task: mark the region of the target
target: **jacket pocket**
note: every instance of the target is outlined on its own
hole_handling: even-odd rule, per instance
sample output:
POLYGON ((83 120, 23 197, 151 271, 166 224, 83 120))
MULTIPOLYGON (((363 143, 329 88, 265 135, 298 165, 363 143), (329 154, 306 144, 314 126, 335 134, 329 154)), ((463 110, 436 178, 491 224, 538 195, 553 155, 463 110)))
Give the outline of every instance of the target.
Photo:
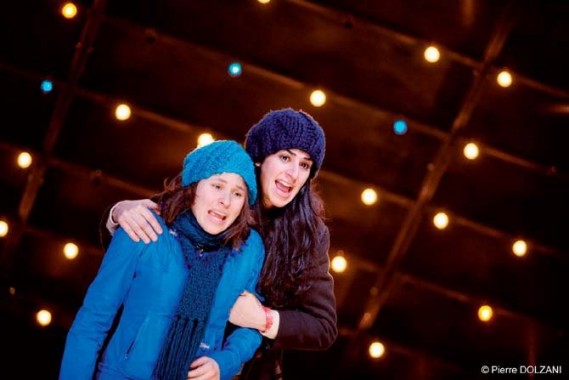
POLYGON ((142 378, 147 379, 151 377, 169 327, 171 322, 170 318, 161 317, 156 315, 149 315, 140 326, 135 338, 124 355, 123 368, 126 375, 135 379, 142 378))

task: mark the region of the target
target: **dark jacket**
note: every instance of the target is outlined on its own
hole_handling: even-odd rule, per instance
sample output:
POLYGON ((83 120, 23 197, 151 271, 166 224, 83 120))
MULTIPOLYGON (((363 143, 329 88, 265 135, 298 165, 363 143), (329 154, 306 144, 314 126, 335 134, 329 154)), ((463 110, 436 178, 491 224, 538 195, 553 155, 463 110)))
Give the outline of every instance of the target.
POLYGON ((319 232, 320 236, 317 253, 317 262, 311 267, 309 276, 310 288, 302 295, 302 299, 295 303, 301 305, 294 309, 279 310, 280 322, 278 333, 274 340, 265 339, 260 349, 254 359, 246 364, 241 373, 238 380, 274 380, 282 378, 282 359, 284 350, 325 350, 333 344, 337 336, 337 320, 333 278, 329 272, 329 259, 328 252, 330 243, 329 230, 324 225, 319 232))

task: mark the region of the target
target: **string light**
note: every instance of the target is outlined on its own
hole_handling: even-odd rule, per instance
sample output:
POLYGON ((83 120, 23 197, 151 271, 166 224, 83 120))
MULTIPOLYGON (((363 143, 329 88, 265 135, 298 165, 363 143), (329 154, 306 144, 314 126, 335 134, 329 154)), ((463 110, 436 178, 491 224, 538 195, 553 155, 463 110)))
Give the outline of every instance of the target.
POLYGON ((435 215, 433 219, 433 223, 435 227, 441 230, 445 229, 448 225, 449 221, 448 215, 444 212, 440 212, 435 215))
POLYGON ((517 240, 512 246, 512 250, 515 255, 519 257, 524 257, 527 252, 527 245, 525 241, 523 240, 517 240))
POLYGON ((338 250, 336 256, 332 259, 331 263, 331 267, 335 273, 343 273, 347 268, 347 261, 344 256, 344 251, 342 250, 338 250))
POLYGON ((506 88, 512 85, 513 80, 511 75, 508 71, 504 70, 498 74, 497 79, 497 83, 502 87, 506 88))
POLYGON ((27 152, 22 152, 18 155, 17 159, 17 163, 20 168, 25 169, 29 167, 32 163, 33 160, 31 155, 27 152))
POLYGON ((479 150, 478 146, 474 143, 467 143, 463 149, 463 153, 466 158, 470 160, 472 160, 476 159, 479 155, 479 150))
POLYGON ((492 319, 493 315, 493 311, 491 307, 487 305, 484 305, 479 308, 478 312, 478 316, 481 321, 486 322, 490 321, 492 319))
POLYGON ((78 255, 79 251, 79 249, 77 245, 73 243, 68 243, 64 245, 63 251, 64 255, 67 259, 71 260, 75 259, 78 255))
POLYGON ((76 16, 77 12, 77 8, 74 3, 69 2, 65 4, 64 4, 61 9, 61 13, 65 18, 70 19, 74 18, 76 16))
POLYGON ((361 199, 362 203, 369 206, 374 204, 377 202, 378 198, 377 192, 374 189, 370 188, 366 188, 361 194, 361 199))
POLYGON ((408 128, 407 125, 406 121, 399 119, 400 120, 396 120, 393 124, 393 130, 396 135, 402 135, 406 133, 408 128))
POLYGON ((375 358, 379 358, 383 356, 385 352, 385 347, 381 342, 378 341, 372 342, 369 347, 369 353, 370 357, 375 358))
POLYGON ((42 309, 36 313, 36 321, 37 321, 39 325, 44 327, 49 325, 50 324, 51 324, 52 319, 52 315, 48 310, 42 309))
POLYGON ((228 67, 228 74, 232 77, 238 77, 241 75, 242 71, 242 67, 240 63, 236 62, 232 62, 228 67))
POLYGON ((436 47, 432 46, 427 47, 424 52, 424 57, 427 62, 433 63, 438 62, 440 58, 440 54, 439 50, 436 47))
POLYGON ((326 97, 325 93, 321 90, 316 90, 311 93, 310 97, 310 101, 312 105, 316 107, 320 107, 324 105, 326 102, 326 97))
POLYGON ((115 109, 115 116, 117 120, 124 121, 129 119, 131 115, 131 107, 126 104, 123 103, 118 105, 115 109))
POLYGON ((203 133, 199 135, 197 141, 197 145, 198 147, 202 147, 211 143, 216 140, 214 138, 210 133, 203 133))
POLYGON ((46 79, 41 82, 40 87, 41 91, 45 94, 50 93, 53 89, 53 82, 50 80, 46 79))
POLYGON ((3 220, 0 220, 0 238, 4 237, 8 234, 9 228, 9 226, 7 222, 3 220))

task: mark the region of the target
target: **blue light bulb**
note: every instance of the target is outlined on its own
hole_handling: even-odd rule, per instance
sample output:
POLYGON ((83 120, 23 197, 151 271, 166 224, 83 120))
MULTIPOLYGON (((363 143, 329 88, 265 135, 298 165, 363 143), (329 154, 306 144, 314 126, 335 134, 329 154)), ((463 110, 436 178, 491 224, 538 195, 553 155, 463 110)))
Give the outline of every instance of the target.
POLYGON ((228 67, 228 72, 231 77, 236 77, 240 76, 242 72, 242 68, 241 64, 237 62, 232 62, 228 67))
POLYGON ((40 87, 42 91, 42 92, 47 93, 51 92, 53 89, 53 82, 49 80, 43 80, 41 83, 40 87))
POLYGON ((399 119, 401 120, 396 120, 393 125, 393 129, 394 133, 398 135, 402 135, 406 133, 407 131, 407 123, 403 120, 399 119))

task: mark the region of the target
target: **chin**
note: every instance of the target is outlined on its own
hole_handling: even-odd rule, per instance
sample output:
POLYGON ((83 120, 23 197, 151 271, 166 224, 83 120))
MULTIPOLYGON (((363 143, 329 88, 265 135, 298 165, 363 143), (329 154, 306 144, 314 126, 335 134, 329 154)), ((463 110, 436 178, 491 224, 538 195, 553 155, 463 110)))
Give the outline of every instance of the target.
POLYGON ((217 235, 224 231, 227 228, 217 227, 215 228, 204 228, 204 231, 210 234, 211 235, 217 235))

